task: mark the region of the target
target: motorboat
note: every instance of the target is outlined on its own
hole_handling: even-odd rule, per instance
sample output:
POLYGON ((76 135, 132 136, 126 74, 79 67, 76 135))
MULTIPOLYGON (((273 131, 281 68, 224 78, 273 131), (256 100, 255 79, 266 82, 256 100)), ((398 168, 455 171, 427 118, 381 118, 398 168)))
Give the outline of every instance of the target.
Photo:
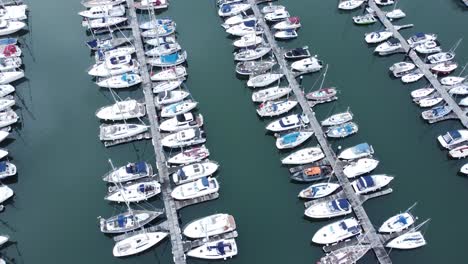
POLYGON ((387 186, 393 179, 393 178, 394 177, 383 174, 381 175, 377 175, 363 176, 352 182, 351 185, 356 193, 357 194, 364 194, 376 191, 387 186))
POLYGON ((395 9, 391 11, 386 13, 386 17, 392 20, 399 19, 406 17, 406 14, 400 9, 395 9))
POLYGON ((218 15, 221 17, 228 17, 236 15, 247 10, 251 8, 250 4, 244 3, 240 3, 236 4, 227 4, 221 5, 218 11, 218 15))
POLYGON ((141 134, 148 131, 149 127, 145 125, 126 123, 121 124, 102 124, 100 127, 100 132, 99 136, 101 141, 109 141, 127 138, 141 134))
POLYGON ((346 215, 351 213, 352 209, 350 204, 348 200, 343 198, 332 200, 313 204, 305 210, 305 215, 308 217, 318 219, 329 218, 346 215))
POLYGON ((171 19, 167 18, 163 18, 161 19, 151 19, 147 21, 143 22, 139 24, 139 28, 143 30, 153 29, 159 27, 163 25, 171 25, 176 26, 176 23, 171 19))
POLYGON ((9 132, 0 130, 0 142, 4 141, 8 136, 10 134, 9 132))
POLYGON ((234 53, 234 59, 237 61, 249 61, 258 59, 264 56, 270 52, 271 51, 271 47, 267 45, 263 45, 250 49, 248 48, 240 50, 239 52, 234 53))
POLYGON ((468 145, 464 144, 462 145, 457 147, 449 151, 450 158, 451 157, 455 159, 457 159, 466 158, 468 155, 468 145))
POLYGON ((265 74, 260 74, 255 76, 251 76, 248 81, 247 84, 248 87, 264 87, 269 85, 281 79, 284 75, 285 74, 279 73, 263 73, 265 74))
POLYGON ((438 104, 443 101, 443 98, 439 96, 435 95, 433 96, 424 98, 416 102, 418 103, 420 107, 432 107, 438 104))
POLYGON ((311 131, 296 131, 294 132, 288 133, 284 135, 280 136, 276 139, 276 147, 279 149, 287 149, 294 148, 300 145, 310 138, 314 133, 311 131))
POLYGON ((2 203, 4 202, 14 195, 14 191, 6 185, 2 184, 0 186, 0 203, 2 203))
POLYGON ((253 20, 257 21, 255 15, 254 16, 252 11, 251 13, 253 14, 246 14, 249 12, 247 11, 248 12, 243 12, 240 14, 226 18, 226 19, 222 25, 221 26, 225 29, 227 29, 235 25, 242 23, 246 21, 253 20))
POLYGON ((100 50, 104 51, 114 49, 132 41, 132 38, 128 37, 114 38, 116 37, 107 37, 109 38, 93 39, 91 40, 86 42, 86 45, 92 50, 96 50, 94 51, 100 50))
POLYGON ((327 179, 332 176, 333 172, 333 168, 329 165, 309 165, 311 166, 306 166, 301 170, 293 173, 290 178, 294 181, 299 182, 312 182, 327 179))
POLYGON ((276 61, 272 60, 264 60, 260 61, 243 61, 236 64, 236 71, 238 74, 245 75, 257 75, 266 72, 270 70, 277 64, 276 61))
POLYGON ((339 3, 338 8, 342 10, 353 10, 361 6, 364 2, 364 0, 346 0, 339 3))
POLYGON ((442 85, 451 86, 455 85, 460 84, 466 80, 466 77, 454 76, 448 76, 440 79, 440 82, 442 85))
POLYGON ((131 231, 144 226, 154 220, 158 217, 164 213, 161 211, 139 210, 131 210, 124 212, 106 219, 99 216, 100 228, 101 232, 106 233, 121 233, 131 231))
POLYGON ((147 38, 143 40, 145 44, 147 44, 151 46, 158 46, 168 44, 172 44, 177 43, 176 41, 176 37, 173 35, 169 35, 167 36, 162 36, 151 38, 147 38))
POLYGON ((323 62, 315 57, 311 57, 303 59, 294 62, 291 64, 291 68, 296 71, 303 72, 316 72, 322 69, 323 67, 323 62))
POLYGON ((6 71, 13 70, 22 66, 22 59, 19 57, 6 57, 8 58, 4 58, 0 59, 0 71, 6 71))
POLYGON ((125 62, 113 64, 113 66, 108 68, 107 63, 103 63, 95 64, 88 72, 89 75, 97 77, 109 77, 129 72, 137 72, 139 68, 139 64, 136 60, 132 60, 127 63, 125 60, 125 62))
MULTIPOLYGON (((16 175, 17 171, 17 167, 14 164, 7 161, 1 161, 0 164, 0 179, 4 179, 8 177, 10 177, 16 175)), ((6 150, 2 149, 0 149, 0 156, 1 158, 5 157, 8 153, 6 150)))
POLYGON ((81 3, 84 7, 89 8, 96 6, 109 5, 119 5, 125 2, 125 0, 82 0, 81 3))
POLYGON ((441 106, 437 106, 433 108, 422 112, 421 114, 423 119, 428 120, 432 120, 443 117, 447 115, 452 112, 452 108, 447 105, 443 105, 441 106))
POLYGON ((9 35, 17 32, 21 30, 26 27, 26 24, 24 22, 18 21, 13 21, 2 19, 0 19, 0 36, 9 35))
POLYGON ((0 128, 8 127, 8 126, 18 122, 19 118, 19 117, 12 109, 8 109, 8 110, 0 112, 0 128))
POLYGON ((399 236, 393 239, 389 242, 386 245, 386 247, 398 249, 413 249, 421 247, 427 244, 424 238, 424 237, 420 231, 412 231, 399 236))
POLYGON ((165 91, 157 94, 154 99, 156 105, 158 106, 176 103, 181 101, 188 97, 190 94, 189 92, 182 90, 173 90, 169 91, 165 91))
POLYGON ((215 178, 208 177, 204 177, 195 181, 183 184, 178 186, 174 188, 171 194, 172 197, 177 200, 185 200, 192 199, 210 194, 217 193, 219 189, 219 184, 215 178))
POLYGON ((411 97, 415 99, 426 97, 433 93, 436 90, 433 88, 429 87, 425 87, 423 88, 417 89, 411 92, 411 97))
POLYGON ((190 111, 197 107, 198 103, 198 102, 193 101, 190 99, 175 103, 165 106, 161 109, 161 113, 160 116, 164 118, 172 117, 189 112, 190 111))
POLYGON ((389 69, 393 74, 396 78, 399 78, 416 68, 416 65, 412 63, 408 62, 396 62, 398 63, 394 63, 389 69))
POLYGON ((281 160, 282 164, 291 165, 296 165, 305 164, 317 161, 323 159, 325 156, 323 152, 320 147, 308 147, 294 152, 281 160))
POLYGON ((380 31, 373 32, 371 33, 365 34, 365 41, 370 44, 377 43, 379 43, 387 40, 392 37, 393 37, 393 32, 386 30, 382 30, 380 31))
POLYGON ((0 51, 1 51, 0 55, 0 59, 8 58, 19 57, 22 55, 22 51, 17 44, 7 44, 5 45, 0 45, 0 51))
POLYGON ((160 123, 160 127, 159 125, 160 130, 170 132, 175 132, 190 128, 202 127, 203 123, 203 116, 200 114, 197 115, 191 112, 187 112, 187 113, 177 115, 160 123))
POLYGON ((210 154, 208 149, 203 145, 199 147, 194 147, 183 151, 169 158, 168 162, 172 164, 188 164, 201 161, 208 157, 210 154))
POLYGON ((338 156, 339 159, 348 160, 352 160, 361 158, 369 156, 373 154, 374 152, 373 147, 367 143, 362 143, 346 149, 341 152, 338 156))
POLYGON ((263 43, 263 41, 262 37, 258 36, 255 35, 255 34, 251 34, 249 35, 245 35, 238 39, 233 42, 233 45, 238 48, 245 48, 251 46, 259 45, 259 44, 263 43))
POLYGON ((3 84, 5 85, 0 85, 0 98, 3 97, 4 97, 14 92, 15 92, 15 90, 14 86, 13 86, 9 84, 3 84))
POLYGON ((284 57, 287 59, 295 60, 296 59, 302 59, 307 58, 311 56, 308 46, 304 46, 300 48, 296 48, 289 50, 288 50, 284 53, 284 57))
POLYGON ((168 0, 142 0, 139 2, 135 2, 134 5, 135 8, 141 10, 146 10, 144 11, 151 9, 156 10, 160 9, 164 9, 168 7, 169 3, 168 4, 168 0))
POLYGON ((181 148, 195 145, 202 144, 206 142, 206 138, 203 130, 199 128, 190 128, 176 132, 175 132, 164 137, 161 141, 162 146, 170 148, 181 148))
POLYGON ((137 162, 131 162, 124 166, 117 168, 115 168, 107 173, 103 176, 103 180, 107 182, 114 183, 120 183, 137 180, 142 178, 149 177, 153 177, 153 170, 152 165, 148 163, 143 161, 139 161, 137 162))
POLYGON ((138 100, 130 99, 128 100, 120 101, 112 105, 106 106, 101 108, 96 111, 96 115, 99 119, 106 120, 111 120, 115 121, 119 120, 123 120, 142 117, 146 115, 146 109, 144 104, 137 101, 138 100))
POLYGON ((157 195, 161 192, 161 185, 156 180, 148 179, 145 179, 133 182, 129 182, 121 186, 110 186, 107 194, 104 199, 110 201, 119 203, 123 202, 127 203, 144 201, 149 199, 157 195))
POLYGON ((149 249, 157 244, 169 235, 169 234, 165 232, 161 232, 151 232, 137 233, 122 240, 116 243, 113 249, 113 255, 116 257, 123 257, 137 254, 144 251, 149 249))
POLYGON ((293 114, 288 116, 287 116, 274 121, 270 123, 266 126, 266 129, 273 132, 280 132, 289 130, 297 128, 306 127, 309 122, 309 120, 306 115, 302 114, 293 114))
POLYGON ((0 111, 3 111, 15 105, 15 101, 12 96, 7 97, 9 98, 0 98, 0 111))
POLYGON ((377 20, 374 16, 373 14, 364 14, 366 15, 358 16, 354 16, 353 19, 354 23, 358 25, 367 25, 372 24, 376 22, 377 22, 377 20))
POLYGON ((348 178, 352 178, 368 173, 372 171, 378 166, 379 162, 378 160, 370 158, 361 158, 356 161, 351 163, 348 165, 344 167, 343 172, 348 178))
POLYGON ((279 22, 272 27, 276 30, 283 30, 296 29, 301 27, 301 25, 299 17, 290 17, 285 20, 280 22, 279 22))
POLYGON ((321 120, 321 125, 324 126, 333 126, 343 124, 352 120, 353 118, 353 114, 349 111, 345 111, 347 112, 338 113, 331 116, 322 121, 321 120))
POLYGON ((26 12, 28 8, 28 6, 24 4, 16 3, 13 5, 7 5, 4 1, 3 4, 0 8, 0 19, 3 19, 11 21, 26 20, 27 16, 26 12))
POLYGON ((145 50, 145 55, 151 57, 158 57, 160 56, 172 54, 177 52, 181 50, 181 47, 179 43, 163 43, 153 48, 146 51, 145 50))
POLYGON ((468 106, 468 97, 464 97, 466 98, 461 99, 458 104, 461 106, 466 106, 464 107, 468 106))
POLYGON ((287 87, 270 87, 272 88, 268 88, 254 92, 252 95, 252 101, 255 102, 264 102, 278 99, 289 94, 292 90, 291 88, 287 87))
POLYGON ((327 137, 334 138, 343 138, 349 136, 358 132, 358 126, 356 123, 352 122, 349 122, 331 127, 326 131, 327 137))
POLYGON ((142 32, 141 31, 141 36, 144 38, 156 38, 168 36, 174 34, 176 31, 176 25, 175 23, 173 24, 167 24, 159 25, 155 28, 149 29, 142 32))
POLYGON ((180 87, 185 80, 185 79, 183 76, 182 78, 164 81, 158 82, 153 84, 153 93, 158 93, 173 90, 180 87))
POLYGON ((287 99, 289 100, 273 101, 269 101, 261 104, 257 109, 257 114, 262 117, 272 117, 281 115, 288 112, 294 108, 298 103, 298 101, 287 99))
POLYGON ((183 66, 178 66, 159 71, 152 74, 151 79, 153 81, 168 81, 170 80, 174 81, 178 81, 184 77, 187 76, 187 72, 185 67, 183 66))
MULTIPOLYGON (((107 28, 113 26, 115 26, 122 23, 127 21, 127 17, 101 17, 103 18, 91 19, 84 19, 82 22, 82 26, 91 29, 107 28)), ((1 28, 1 23, 0 26, 1 28)))
POLYGON ((468 141, 468 130, 451 130, 442 135, 438 135, 437 139, 441 146, 447 149, 450 149, 458 145, 467 141, 468 141))
POLYGON ((305 95, 306 97, 306 99, 314 101, 325 101, 333 99, 336 96, 337 92, 336 88, 332 87, 328 88, 322 88, 315 91, 309 93, 305 95))
POLYGON ((392 0, 375 0, 375 3, 378 5, 382 6, 393 5, 395 2, 392 0))
POLYGON ((417 81, 424 77, 424 73, 418 68, 417 68, 413 70, 409 72, 408 72, 400 78, 403 83, 412 83, 417 81))
POLYGON ((383 223, 380 227, 378 231, 381 233, 389 233, 400 232, 408 228, 412 225, 413 225, 416 219, 412 214, 408 212, 404 212, 391 217, 383 223))
POLYGON ((256 20, 250 20, 248 21, 244 21, 244 22, 233 26, 227 29, 226 28, 226 33, 230 34, 231 35, 241 37, 247 35, 258 35, 263 34, 263 28, 259 25, 256 24, 256 20))
POLYGON ((389 55, 394 53, 399 52, 402 50, 402 46, 399 40, 395 38, 390 38, 385 42, 377 46, 374 51, 375 52, 382 56, 389 55))
POLYGON ((272 12, 268 13, 264 15, 264 19, 268 22, 278 22, 286 19, 290 17, 290 16, 289 12, 284 9, 279 9, 272 12))
POLYGON ((339 184, 335 183, 318 183, 312 185, 301 191, 300 192, 298 196, 300 197, 298 198, 309 199, 317 199, 325 197, 330 195, 336 191, 340 186, 339 184))
MULTIPOLYGON (((135 53, 136 53, 136 51, 135 47, 130 45, 126 45, 126 46, 117 47, 113 49, 107 50, 97 50, 94 55, 96 62, 104 61, 108 61, 108 63, 111 63, 110 59, 111 60, 116 60, 116 59, 112 57, 117 57, 131 55, 135 53)), ((110 67, 112 66, 111 64, 110 67)))
POLYGON ((261 9, 261 13, 265 14, 272 13, 276 11, 284 10, 286 9, 285 6, 281 5, 274 5, 270 3, 270 4, 265 6, 261 9))
POLYGON ((450 94, 461 95, 467 95, 468 93, 468 84, 462 83, 460 84, 455 86, 451 88, 450 88, 449 92, 450 94))
POLYGON ((140 75, 136 73, 127 73, 129 72, 125 73, 106 78, 101 79, 96 82, 96 84, 100 87, 116 89, 128 88, 139 84, 143 81, 140 75))
POLYGON ((371 246, 366 244, 358 244, 356 245, 345 246, 332 251, 328 253, 317 262, 317 264, 333 264, 357 263, 371 248, 371 246))
POLYGON ((178 185, 183 184, 197 180, 201 178, 210 176, 214 174, 219 168, 219 164, 213 161, 208 160, 206 161, 198 162, 193 164, 187 165, 180 168, 174 173, 172 175, 173 182, 178 185))
POLYGON ((182 233, 187 237, 192 239, 207 238, 205 237, 215 236, 230 232, 236 230, 236 224, 235 220, 233 216, 228 214, 218 213, 220 214, 215 214, 195 220, 186 225, 183 229, 182 233))
POLYGON ((185 51, 179 51, 174 53, 157 57, 151 57, 146 59, 146 62, 152 66, 161 67, 171 67, 176 66, 185 62, 187 58, 187 52, 185 51))
POLYGON ((431 71, 436 74, 441 74, 445 75, 450 73, 454 71, 454 70, 458 68, 458 63, 451 61, 446 61, 448 62, 443 62, 435 65, 431 67, 431 71))
POLYGON ((280 39, 286 39, 284 40, 291 39, 299 37, 298 36, 297 32, 293 29, 289 29, 287 30, 283 30, 277 31, 274 35, 275 38, 280 39))
POLYGON ((412 36, 407 40, 408 44, 411 47, 415 47, 418 45, 428 41, 433 41, 437 39, 437 35, 435 34, 427 34, 419 32, 412 36))
POLYGON ((222 259, 226 260, 227 258, 231 258, 238 254, 237 243, 236 245, 235 239, 222 239, 211 242, 208 242, 198 247, 194 248, 187 252, 187 256, 196 258, 213 260, 222 259))
POLYGON ((107 17, 117 17, 124 16, 125 14, 125 6, 123 5, 102 5, 100 6, 94 6, 90 8, 87 10, 79 12, 78 14, 83 17, 90 19, 95 19, 107 17))
POLYGON ((429 40, 431 41, 427 41, 418 45, 414 48, 417 52, 423 54, 427 54, 438 53, 442 51, 442 49, 440 46, 439 42, 436 40, 429 40))
POLYGON ((329 224, 323 227, 316 232, 312 238, 312 242, 319 244, 332 244, 361 234, 362 230, 357 220, 353 217, 352 217, 329 224))

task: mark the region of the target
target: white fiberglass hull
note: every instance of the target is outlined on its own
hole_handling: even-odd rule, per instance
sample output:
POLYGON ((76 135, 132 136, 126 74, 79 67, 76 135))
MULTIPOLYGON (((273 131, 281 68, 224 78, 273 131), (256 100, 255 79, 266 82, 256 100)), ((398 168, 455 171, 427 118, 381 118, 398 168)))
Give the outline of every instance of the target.
POLYGON ((116 257, 121 257, 133 255, 137 254, 146 250, 152 247, 157 244, 166 237, 168 236, 168 233, 162 232, 146 232, 144 233, 135 235, 127 238, 116 243, 113 249, 113 255, 116 257))

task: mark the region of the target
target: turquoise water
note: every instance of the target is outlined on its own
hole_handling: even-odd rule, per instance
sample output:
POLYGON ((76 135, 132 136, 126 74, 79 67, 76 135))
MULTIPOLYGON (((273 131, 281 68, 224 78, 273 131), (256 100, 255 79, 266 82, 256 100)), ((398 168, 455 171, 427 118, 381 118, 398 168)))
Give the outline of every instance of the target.
MULTIPOLYGON (((93 61, 84 42, 87 38, 76 13, 82 9, 78 1, 70 2, 48 0, 30 3, 30 33, 24 37, 31 50, 26 49, 24 58, 27 80, 17 84, 19 110, 23 123, 8 148, 19 170, 18 179, 8 182, 17 194, 2 214, 2 232, 9 234, 18 244, 5 249, 5 255, 22 263, 171 263, 170 241, 166 240, 156 248, 141 255, 121 260, 112 257, 113 240, 99 232, 96 217, 115 214, 116 208, 102 199, 107 189, 99 177, 109 169, 107 159, 111 158, 117 166, 136 159, 155 160, 150 141, 144 141, 106 149, 98 140, 98 121, 94 116, 96 109, 113 101, 108 92, 99 89, 85 72, 93 61)), ((301 17, 303 27, 297 40, 282 44, 286 47, 307 45, 326 63, 330 65, 325 85, 339 87, 339 99, 336 103, 314 107, 319 119, 350 107, 360 128, 359 133, 349 139, 333 141, 333 145, 346 147, 365 141, 372 144, 381 163, 375 172, 396 175, 391 187, 395 190, 391 195, 366 202, 365 206, 375 226, 379 226, 384 220, 418 201, 415 213, 422 219, 433 218, 425 229, 428 246, 408 252, 393 250, 390 255, 395 263, 464 263, 463 250, 468 241, 463 226, 465 222, 466 178, 456 173, 464 161, 452 161, 436 142, 436 136, 448 130, 461 127, 458 122, 451 121, 429 126, 420 119, 421 110, 410 101, 409 91, 423 86, 425 81, 407 86, 389 77, 387 69, 392 63, 402 60, 403 54, 379 59, 363 40, 364 33, 378 29, 379 25, 359 27, 352 25, 351 17, 358 12, 348 13, 338 12, 336 1, 284 1, 280 2, 287 6, 290 13, 301 17)), ((205 118, 211 158, 222 164, 218 175, 221 186, 220 196, 217 200, 180 210, 182 224, 199 217, 218 212, 228 212, 236 217, 239 234, 238 243, 240 254, 228 263, 313 263, 322 255, 321 248, 309 243, 314 232, 331 221, 311 221, 303 217, 304 204, 295 197, 304 185, 289 183, 287 168, 281 166, 279 160, 286 153, 277 151, 272 136, 266 135, 264 127, 269 120, 259 119, 250 100, 251 92, 235 75, 231 41, 221 27, 213 1, 172 1, 169 10, 161 15, 173 17, 178 25, 178 39, 189 54, 187 84, 205 118)), ((399 24, 414 23, 416 28, 403 30, 403 34, 408 37, 418 31, 435 32, 446 50, 467 33, 464 27, 466 13, 458 1, 419 1, 401 1, 398 6, 408 14, 399 24)), ((458 63, 464 64, 468 54, 467 46, 463 41, 457 50, 458 63)), ((142 98, 141 91, 119 92, 120 97, 142 98)), ((309 89, 317 78, 317 74, 303 78, 305 90, 309 89)), ((369 253, 361 263, 375 263, 375 257, 369 253)), ((207 263, 190 259, 188 263, 207 263)), ((152 205, 162 206, 157 198, 152 205)))

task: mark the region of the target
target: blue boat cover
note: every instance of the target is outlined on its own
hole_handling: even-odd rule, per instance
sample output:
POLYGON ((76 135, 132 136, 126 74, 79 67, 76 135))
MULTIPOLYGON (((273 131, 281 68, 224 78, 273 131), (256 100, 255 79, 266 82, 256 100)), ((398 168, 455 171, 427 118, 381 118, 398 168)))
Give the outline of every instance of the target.
POLYGON ((424 38, 425 36, 425 34, 421 32, 419 32, 415 34, 415 37, 418 38, 424 38))
POLYGON ((144 193, 145 191, 145 184, 140 184, 138 188, 140 192, 144 193))
POLYGON ((125 222, 126 218, 122 215, 119 215, 117 220, 119 228, 120 227, 124 227, 125 222))
POLYGON ((178 177, 182 180, 183 180, 187 179, 187 177, 184 171, 182 170, 184 169, 179 169, 177 172, 178 177))
POLYGON ((353 147, 353 152, 356 153, 365 153, 370 151, 370 147, 368 143, 362 143, 360 144, 359 144, 353 147))
POLYGON ((231 11, 232 9, 230 5, 228 4, 224 5, 223 5, 221 9, 222 11, 222 13, 226 13, 231 11))
POLYGON ((399 216, 396 222, 403 223, 401 224, 406 225, 408 224, 407 219, 407 218, 402 215, 399 215, 399 216))
POLYGON ((388 40, 390 44, 394 45, 400 43, 400 41, 399 40, 395 38, 392 38, 388 40))
POLYGON ((296 141, 300 134, 299 132, 293 132, 288 134, 287 134, 282 137, 282 140, 283 144, 290 144, 296 141))
POLYGON ((178 60, 179 56, 179 55, 176 51, 176 53, 161 56, 161 63, 169 64, 173 64, 178 60))
POLYGON ((5 172, 7 167, 7 163, 4 161, 5 162, 0 162, 0 172, 5 172))
POLYGON ((277 104, 273 104, 272 107, 273 111, 277 111, 278 109, 278 108, 277 104))
POLYGON ((91 48, 96 48, 98 45, 98 40, 96 39, 94 39, 85 43, 91 48))
POLYGON ((244 22, 244 25, 248 27, 254 27, 256 23, 256 21, 254 18, 253 20, 249 20, 244 22))
POLYGON ((461 135, 458 130, 454 130, 447 132, 450 136, 453 139, 457 139, 461 138, 461 135))
POLYGON ((376 184, 371 176, 364 176, 360 178, 359 178, 358 182, 358 186, 359 190, 362 190, 367 188, 372 187, 376 184))
POLYGON ((223 242, 221 241, 222 242, 218 242, 216 246, 216 248, 219 254, 221 255, 225 255, 226 253, 224 248, 225 246, 223 242))
POLYGON ((136 168, 136 172, 139 173, 144 173, 148 172, 146 170, 147 167, 145 162, 141 161, 139 162, 138 162, 135 164, 136 168))
POLYGON ((4 39, 0 39, 0 45, 12 45, 17 43, 17 39, 15 38, 2 38, 4 39))
POLYGON ((345 211, 349 210, 349 207, 350 205, 348 200, 344 198, 340 199, 337 199, 332 201, 331 204, 333 209, 337 211, 345 211))
POLYGON ((203 185, 203 186, 208 187, 209 185, 209 181, 207 177, 203 177, 201 180, 201 181, 203 185))

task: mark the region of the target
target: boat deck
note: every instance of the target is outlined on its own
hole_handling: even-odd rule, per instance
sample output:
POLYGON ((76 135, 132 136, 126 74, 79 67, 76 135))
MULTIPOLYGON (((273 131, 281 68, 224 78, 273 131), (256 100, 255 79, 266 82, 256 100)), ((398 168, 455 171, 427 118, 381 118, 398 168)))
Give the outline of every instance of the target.
POLYGON ((134 235, 150 232, 165 231, 167 231, 167 225, 166 227, 167 222, 165 221, 157 225, 154 225, 150 227, 142 229, 138 229, 137 231, 130 232, 120 235, 113 237, 113 240, 116 242, 120 241, 126 238, 130 237, 134 235))
POLYGON ((374 10, 375 14, 381 22, 389 31, 393 32, 393 37, 397 38, 401 43, 403 48, 415 65, 424 73, 425 77, 431 84, 439 93, 446 103, 452 108, 454 113, 460 121, 464 127, 468 128, 468 117, 446 90, 440 83, 437 78, 430 70, 427 64, 423 62, 423 61, 413 49, 411 49, 406 40, 398 31, 397 28, 390 21, 385 15, 385 12, 380 9, 373 0, 369 0, 368 3, 370 8, 374 10))
POLYGON ((361 224, 364 231, 367 234, 366 239, 368 243, 372 245, 372 248, 379 262, 382 264, 392 263, 392 262, 373 226, 367 214, 361 204, 361 200, 358 195, 354 192, 347 177, 343 173, 343 167, 345 163, 337 160, 336 154, 333 152, 332 148, 328 142, 320 124, 306 99, 303 94, 299 84, 295 78, 295 75, 290 71, 282 50, 278 45, 274 38, 259 9, 254 0, 248 0, 257 19, 258 23, 264 30, 264 35, 271 46, 274 54, 293 91, 297 98, 301 108, 310 120, 310 126, 314 131, 317 139, 327 159, 334 170, 336 176, 343 189, 345 196, 349 201, 354 210, 355 215, 361 224))
POLYGON ((182 240, 181 229, 179 225, 176 202, 171 196, 172 189, 169 176, 165 153, 161 144, 161 137, 156 109, 153 99, 152 86, 144 52, 144 47, 142 42, 141 35, 133 0, 126 0, 128 8, 129 24, 132 30, 137 57, 140 64, 140 72, 142 79, 142 85, 147 113, 150 124, 152 138, 152 142, 156 156, 156 164, 161 185, 161 189, 162 199, 164 203, 167 221, 165 225, 170 234, 171 245, 174 263, 179 264, 185 264, 186 262, 182 240))

